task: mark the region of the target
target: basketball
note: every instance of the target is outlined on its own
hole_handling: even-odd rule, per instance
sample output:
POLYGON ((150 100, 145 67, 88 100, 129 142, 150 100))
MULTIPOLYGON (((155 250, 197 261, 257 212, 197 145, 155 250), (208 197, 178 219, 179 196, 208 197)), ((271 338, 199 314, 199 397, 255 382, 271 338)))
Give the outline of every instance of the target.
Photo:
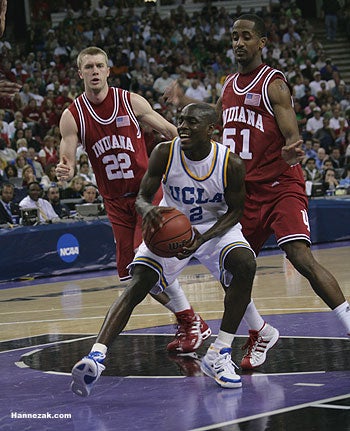
POLYGON ((148 248, 155 254, 161 257, 175 257, 192 238, 192 228, 189 219, 181 211, 174 209, 163 213, 163 226, 155 231, 143 231, 144 241, 148 248))

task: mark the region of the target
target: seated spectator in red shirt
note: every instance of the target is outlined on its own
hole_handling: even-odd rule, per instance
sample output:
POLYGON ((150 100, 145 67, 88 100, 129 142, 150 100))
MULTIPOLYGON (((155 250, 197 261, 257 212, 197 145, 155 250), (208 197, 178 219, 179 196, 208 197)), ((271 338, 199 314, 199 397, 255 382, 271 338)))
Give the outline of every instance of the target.
POLYGON ((55 99, 55 104, 63 106, 64 105, 67 103, 72 103, 73 101, 68 95, 68 88, 63 88, 60 92, 59 97, 58 95, 55 99))
POLYGON ((27 125, 29 127, 34 131, 34 135, 40 135, 40 124, 41 114, 36 101, 33 97, 31 100, 30 98, 28 105, 24 108, 22 112, 23 112, 24 121, 27 125))
POLYGON ((55 141, 53 137, 49 135, 46 135, 43 140, 43 148, 39 151, 38 155, 40 161, 44 168, 49 162, 52 163, 58 163, 58 156, 57 151, 55 147, 55 141))

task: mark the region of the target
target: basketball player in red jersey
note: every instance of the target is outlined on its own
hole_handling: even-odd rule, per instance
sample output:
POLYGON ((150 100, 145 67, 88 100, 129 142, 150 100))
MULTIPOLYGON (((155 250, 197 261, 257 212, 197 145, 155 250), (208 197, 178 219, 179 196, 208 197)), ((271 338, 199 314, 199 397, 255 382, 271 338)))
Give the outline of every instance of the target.
MULTIPOLYGON (((243 233, 257 255, 271 234, 275 234, 277 242, 295 268, 308 279, 313 290, 333 311, 350 335, 350 308, 336 280, 331 273, 315 260, 310 248, 310 229, 307 213, 308 204, 301 168, 299 163, 302 153, 300 148, 301 142, 289 87, 283 73, 262 63, 262 52, 267 40, 264 21, 255 14, 246 14, 240 16, 234 23, 232 31, 232 44, 239 71, 227 77, 223 89, 221 97, 217 103, 217 109, 222 115, 223 127, 223 143, 242 158, 246 167, 246 199, 244 215, 241 219, 243 233)), ((252 300, 248 306, 244 317, 250 327, 247 351, 240 365, 245 369, 252 369, 264 363, 267 351, 276 343, 279 335, 277 329, 263 321, 252 300)), ((172 87, 165 93, 169 101, 183 105, 190 103, 189 99, 182 95, 179 87, 172 87)))
MULTIPOLYGON (((111 223, 116 243, 117 266, 119 278, 123 281, 130 278, 127 267, 133 260, 135 250, 142 241, 141 220, 135 209, 135 202, 141 180, 147 168, 148 158, 141 124, 145 124, 170 139, 177 135, 176 127, 151 108, 150 104, 140 95, 118 88, 109 87, 107 80, 110 72, 107 54, 99 47, 90 47, 81 51, 77 59, 79 75, 83 79, 85 92, 81 95, 63 112, 60 122, 60 130, 62 137, 60 148, 60 161, 56 169, 59 180, 68 180, 73 177, 75 172, 77 148, 80 142, 87 153, 95 175, 98 188, 103 200, 107 214, 111 223)), ((153 296, 176 315, 179 328, 174 340, 166 347, 170 351, 192 351, 198 348, 211 333, 210 327, 191 308, 177 280, 167 290, 167 294, 153 296)))

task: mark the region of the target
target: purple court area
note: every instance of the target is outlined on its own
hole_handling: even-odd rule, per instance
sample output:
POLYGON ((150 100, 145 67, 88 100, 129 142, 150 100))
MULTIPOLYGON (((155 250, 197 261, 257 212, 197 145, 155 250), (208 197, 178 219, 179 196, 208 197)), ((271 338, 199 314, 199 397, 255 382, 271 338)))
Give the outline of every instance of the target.
MULTIPOLYGON (((341 405, 341 414, 345 413, 344 426, 349 419, 349 408, 346 404, 349 399, 350 387, 349 352, 347 348, 344 370, 344 360, 340 371, 319 370, 317 366, 317 351, 313 357, 305 356, 305 361, 315 361, 315 371, 283 373, 275 372, 242 374, 243 389, 222 389, 211 379, 200 374, 191 377, 147 375, 134 377, 102 376, 98 382, 89 398, 81 398, 70 392, 69 385, 71 380, 69 374, 59 374, 32 369, 23 365, 23 355, 32 354, 35 350, 68 343, 64 341, 49 344, 15 348, 0 353, 3 372, 2 383, 2 393, 6 395, 0 407, 1 430, 77 430, 92 429, 96 430, 145 431, 156 429, 167 431, 254 429, 259 430, 286 429, 273 426, 275 418, 279 418, 278 423, 290 413, 310 410, 313 416, 323 410, 322 405, 341 405), (258 428, 242 428, 244 423, 258 428), (27 417, 34 414, 42 417, 27 417)), ((324 337, 336 338, 342 351, 348 344, 348 340, 337 337, 336 323, 331 313, 306 313, 306 314, 272 315, 267 317, 268 321, 279 328, 283 338, 324 337)), ((171 325, 127 332, 130 334, 158 334, 160 338, 165 334, 172 334, 174 329, 171 325)), ((218 330, 219 321, 209 321, 214 333, 218 330)), ((52 356, 52 370, 56 362, 65 359, 52 356)), ((135 340, 134 355, 142 355, 135 340)), ((247 329, 242 325, 239 332, 245 334, 247 329)), ((294 357, 291 351, 290 361, 294 357)), ((45 364, 47 370, 51 364, 45 364)), ((131 360, 125 356, 124 361, 131 360)), ((304 429, 297 427, 292 430, 304 429)))

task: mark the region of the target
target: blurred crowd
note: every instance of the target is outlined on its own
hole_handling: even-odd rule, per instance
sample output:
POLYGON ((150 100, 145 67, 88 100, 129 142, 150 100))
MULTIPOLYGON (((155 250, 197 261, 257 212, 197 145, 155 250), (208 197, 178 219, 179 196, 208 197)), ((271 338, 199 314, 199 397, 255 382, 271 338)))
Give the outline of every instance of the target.
MULTIPOLYGON (((26 185, 36 179, 45 191, 52 185, 58 186, 61 198, 73 184, 60 184, 57 180, 54 168, 58 160, 60 134, 58 125, 62 111, 83 91, 76 67, 76 57, 80 50, 91 45, 99 46, 109 53, 111 72, 109 84, 142 94, 154 108, 170 121, 175 122, 177 109, 164 101, 163 94, 165 88, 175 80, 179 81, 188 96, 214 104, 220 96, 223 83, 228 74, 236 71, 235 57, 231 47, 231 28, 233 20, 243 13, 241 6, 237 6, 234 13, 230 13, 223 7, 214 6, 209 2, 192 14, 186 13, 186 4, 175 6, 167 16, 162 18, 155 7, 147 6, 138 14, 133 7, 116 7, 116 1, 100 0, 94 10, 89 1, 53 2, 37 0, 33 9, 31 26, 24 44, 15 43, 5 36, 0 42, 1 75, 22 84, 22 91, 12 99, 0 98, 0 182, 16 182, 15 200, 19 201, 27 194, 26 185), (63 19, 55 24, 51 20, 51 12, 61 12, 63 19)), ((311 24, 294 1, 276 0, 270 2, 270 7, 249 10, 264 18, 268 32, 268 43, 262 54, 266 63, 283 71, 291 86, 300 131, 306 154, 303 164, 306 182, 322 184, 323 194, 331 188, 326 172, 333 168, 335 188, 350 190, 350 83, 343 81, 342 72, 325 52, 322 40, 318 39, 311 24)), ((78 154, 77 174, 84 184, 95 184, 94 175, 82 149, 78 154)), ((340 17, 349 16, 349 2, 344 2, 338 12, 340 31, 347 31, 340 17)), ((149 148, 163 138, 145 130, 149 148)), ((219 125, 213 138, 220 141, 221 130, 219 125)))

